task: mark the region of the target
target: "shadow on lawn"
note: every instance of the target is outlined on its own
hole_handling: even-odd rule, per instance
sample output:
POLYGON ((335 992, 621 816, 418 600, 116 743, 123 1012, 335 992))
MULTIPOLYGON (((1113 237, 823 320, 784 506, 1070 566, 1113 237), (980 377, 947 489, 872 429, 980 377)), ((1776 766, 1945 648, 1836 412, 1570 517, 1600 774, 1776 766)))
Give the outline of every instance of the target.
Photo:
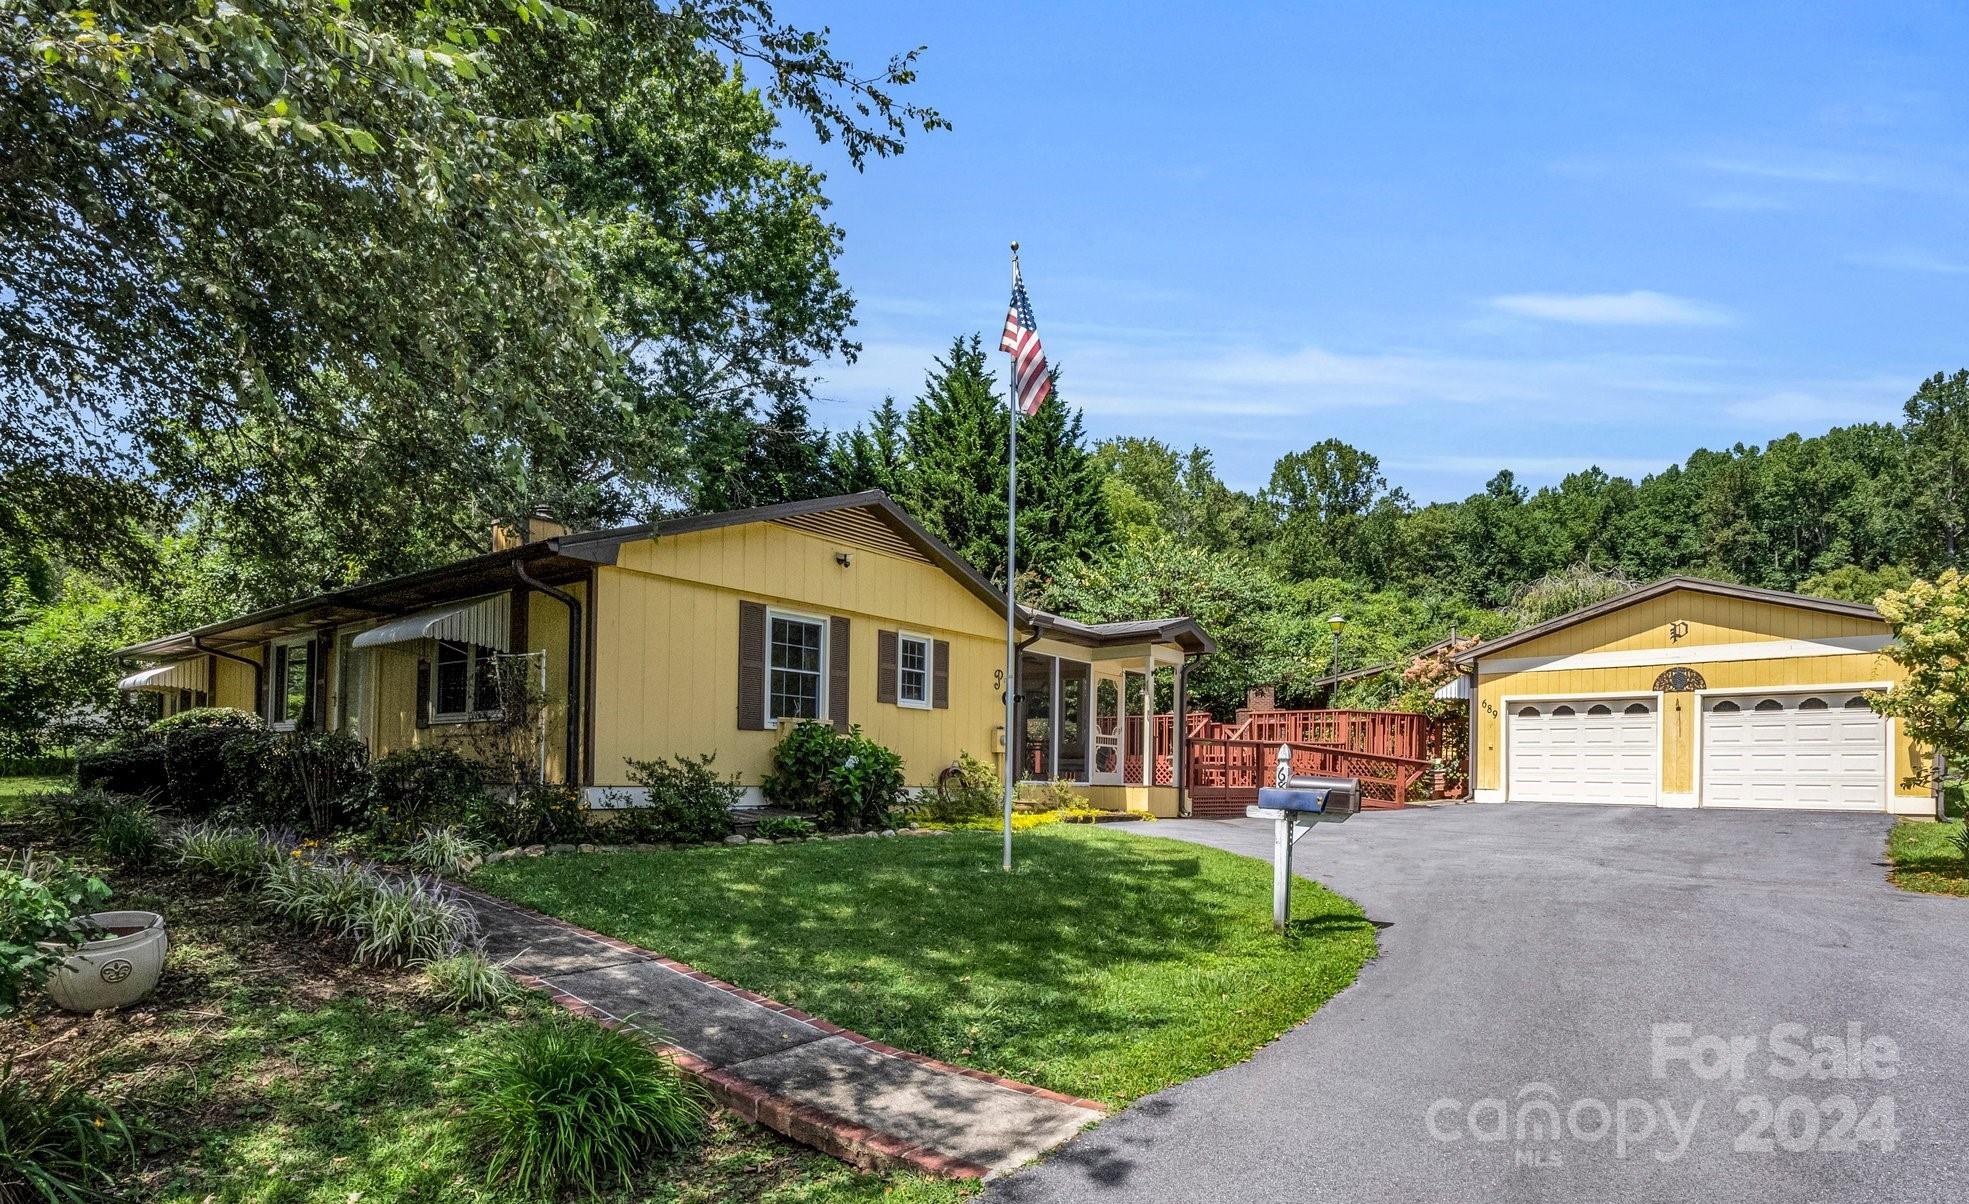
POLYGON ((1014 872, 998 869, 996 836, 978 834, 539 860, 493 866, 474 881, 522 903, 633 942, 904 1048, 1085 1094, 1123 1099, 1237 1059, 1345 984, 1372 949, 1372 927, 1351 904, 1306 883, 1296 892, 1292 938, 1282 943, 1269 928, 1269 871, 1260 863, 1171 841, 1078 831, 1027 835, 1016 843, 1014 872), (1256 1023, 1231 1017, 1256 1009, 1279 1018, 1256 1023), (1201 1041, 1156 1040, 1202 1031, 1201 1041), (1114 1089, 1088 1091, 1089 1079, 1114 1089))

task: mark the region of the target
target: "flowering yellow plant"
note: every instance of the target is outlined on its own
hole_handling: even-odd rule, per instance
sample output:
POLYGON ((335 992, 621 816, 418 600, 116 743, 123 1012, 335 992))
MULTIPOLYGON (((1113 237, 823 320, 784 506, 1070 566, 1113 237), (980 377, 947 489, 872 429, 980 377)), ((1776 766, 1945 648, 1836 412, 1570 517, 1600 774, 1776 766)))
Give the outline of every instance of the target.
MULTIPOLYGON (((1951 568, 1932 581, 1918 580, 1901 590, 1887 592, 1874 605, 1893 627, 1898 642, 1883 653, 1906 671, 1905 680, 1890 691, 1869 693, 1869 701, 1878 713, 1899 719, 1906 734, 1916 743, 1944 756, 1946 784, 1961 780, 1964 768, 1969 766, 1969 577, 1951 568)), ((1918 760, 1909 784, 1932 785, 1931 766, 1918 760)))

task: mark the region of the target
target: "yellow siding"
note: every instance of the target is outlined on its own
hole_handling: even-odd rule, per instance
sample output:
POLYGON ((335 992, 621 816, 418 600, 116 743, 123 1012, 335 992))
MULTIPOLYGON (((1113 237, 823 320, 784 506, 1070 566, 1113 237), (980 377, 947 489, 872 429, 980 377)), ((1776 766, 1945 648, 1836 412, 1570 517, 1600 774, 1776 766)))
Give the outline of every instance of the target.
MULTIPOLYGON (((373 755, 379 757, 410 746, 447 745, 469 755, 476 724, 440 723, 419 729, 417 725, 418 661, 435 656, 434 643, 428 641, 370 649, 369 688, 362 719, 373 755)), ((563 778, 566 737, 567 673, 567 609, 561 602, 538 592, 529 592, 526 652, 545 652, 547 705, 545 709, 547 779, 556 782, 563 778)), ((586 586, 578 583, 557 587, 585 602, 586 586)))
POLYGON ((767 522, 643 541, 624 546, 617 566, 598 570, 594 784, 627 785, 625 760, 717 752, 717 769, 756 786, 768 771, 780 732, 737 729, 738 602, 747 599, 823 617, 841 614, 850 620, 850 717, 868 736, 902 755, 909 785, 933 785, 937 774, 965 751, 991 761, 1004 713, 999 681, 1004 657, 1002 617, 937 566, 767 522), (950 642, 949 708, 916 710, 876 701, 876 630, 905 630, 950 642), (844 569, 834 558, 839 551, 851 552, 854 562, 844 569))
MULTIPOLYGON (((1490 672, 1480 661, 1476 711, 1477 787, 1482 790, 1503 790, 1504 775, 1501 715, 1505 698, 1625 693, 1653 696, 1653 682, 1671 663, 1696 669, 1711 690, 1751 690, 1899 682, 1902 672, 1886 656, 1873 652, 1762 659, 1713 659, 1704 646, 1849 636, 1884 636, 1890 631, 1884 622, 1762 602, 1732 599, 1690 591, 1675 591, 1618 612, 1587 621, 1501 652, 1499 661, 1610 651, 1673 650, 1674 661, 1638 666, 1490 672), (1671 641, 1669 624, 1688 623, 1687 635, 1671 641)), ((1671 796, 1694 793, 1695 695, 1662 694, 1662 792, 1671 796)), ((1906 797, 1921 791, 1898 784, 1913 772, 1917 751, 1897 732, 1894 751, 1896 790, 1906 797)))
MULTIPOLYGON (((256 711, 255 681, 257 677, 253 668, 224 658, 213 658, 216 663, 216 692, 212 705, 252 712, 256 711)), ((257 662, 256 650, 242 650, 239 654, 257 662)))
POLYGON ((1159 818, 1174 818, 1179 814, 1176 789, 1172 787, 1094 785, 1074 788, 1095 807, 1115 811, 1144 812, 1159 818))

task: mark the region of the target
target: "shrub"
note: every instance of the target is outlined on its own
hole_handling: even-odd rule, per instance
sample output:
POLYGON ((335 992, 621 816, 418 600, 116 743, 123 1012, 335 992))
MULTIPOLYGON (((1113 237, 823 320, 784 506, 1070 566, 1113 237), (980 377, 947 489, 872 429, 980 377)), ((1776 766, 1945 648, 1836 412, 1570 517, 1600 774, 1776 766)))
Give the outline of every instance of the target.
POLYGON ((639 839, 686 842, 717 841, 732 831, 731 809, 744 795, 736 774, 723 780, 711 770, 714 754, 706 754, 700 758, 677 756, 668 760, 628 761, 629 780, 647 789, 647 804, 620 810, 614 820, 639 839))
POLYGON ((768 839, 805 838, 817 834, 818 828, 814 823, 804 818, 791 816, 772 816, 760 820, 755 828, 756 836, 768 839))
POLYGON ((993 814, 1001 808, 1003 799, 1002 781, 995 767, 966 752, 939 776, 936 791, 924 799, 930 819, 942 822, 952 822, 993 814))
POLYGON ((429 826, 462 823, 482 809, 489 799, 481 765, 452 750, 440 747, 415 747, 394 752, 373 762, 363 807, 368 828, 380 841, 399 846, 429 826))
POLYGON ((68 952, 87 939, 91 927, 83 917, 110 896, 107 884, 65 860, 44 858, 37 862, 29 852, 0 864, 0 1018, 16 1012, 23 989, 39 985, 68 952), (42 947, 44 943, 56 946, 53 950, 42 947))
POLYGON ((466 951, 429 961, 422 968, 425 994, 445 1005, 446 1011, 499 1007, 515 1000, 523 994, 522 988, 500 967, 477 952, 466 951))
POLYGON ((1041 783, 1021 783, 1015 795, 1019 808, 1042 812, 1072 811, 1086 808, 1086 801, 1068 782, 1057 779, 1041 783))
POLYGON ((457 874, 462 872, 467 862, 482 857, 487 850, 485 845, 454 828, 440 826, 427 828, 403 850, 404 859, 422 869, 439 874, 457 874))
POLYGON ((94 787, 112 793, 169 798, 169 780, 162 740, 151 732, 125 734, 82 751, 77 757, 77 785, 83 789, 94 787))
POLYGON ((179 830, 174 839, 180 865, 241 885, 256 881, 268 866, 285 858, 294 847, 293 838, 283 831, 267 828, 249 828, 222 824, 208 820, 179 830))
POLYGON ((339 732, 236 733, 223 748, 223 761, 233 786, 232 796, 247 817, 260 823, 302 824, 309 831, 322 836, 340 830, 366 809, 371 779, 367 749, 359 740, 339 732))
POLYGON ((161 802, 186 816, 201 816, 241 799, 254 783, 230 772, 229 750, 243 739, 264 738, 267 734, 266 722, 253 713, 229 708, 196 708, 156 721, 144 735, 160 749, 164 778, 161 802))
POLYGON ((699 1091, 642 1038, 557 1014, 517 1027, 462 1075, 465 1129, 485 1160, 488 1182, 509 1181, 531 1194, 550 1196, 574 1186, 595 1197, 607 1185, 630 1186, 633 1169, 646 1156, 678 1149, 697 1136, 707 1113, 699 1091))
POLYGON ((10 1060, 0 1070, 0 1199, 8 1202, 37 1200, 53 1204, 70 1204, 118 1198, 114 1190, 116 1172, 135 1163, 135 1141, 116 1109, 84 1092, 66 1071, 37 1084, 20 1075, 10 1060))
POLYGON ((51 828, 64 839, 95 827, 105 811, 127 796, 113 794, 98 787, 84 787, 71 790, 56 790, 39 792, 22 799, 22 809, 30 818, 51 828))
POLYGON ((92 845, 102 853, 132 865, 147 865, 155 860, 163 844, 163 834, 156 816, 147 802, 141 799, 113 798, 95 815, 92 845))
POLYGON ((903 785, 901 757, 863 735, 858 725, 843 733, 824 723, 807 722, 795 724, 774 749, 774 768, 762 784, 766 799, 780 806, 813 812, 821 828, 852 831, 885 825, 901 798, 903 785))
POLYGON ((382 879, 381 888, 359 899, 344 923, 344 935, 356 942, 355 958, 369 965, 400 965, 435 960, 458 953, 476 934, 475 916, 455 893, 436 880, 413 876, 401 879, 382 879))
POLYGON ((531 784, 520 786, 504 796, 487 796, 474 814, 472 826, 495 844, 509 846, 552 843, 574 839, 586 831, 585 806, 580 787, 560 784, 531 784))

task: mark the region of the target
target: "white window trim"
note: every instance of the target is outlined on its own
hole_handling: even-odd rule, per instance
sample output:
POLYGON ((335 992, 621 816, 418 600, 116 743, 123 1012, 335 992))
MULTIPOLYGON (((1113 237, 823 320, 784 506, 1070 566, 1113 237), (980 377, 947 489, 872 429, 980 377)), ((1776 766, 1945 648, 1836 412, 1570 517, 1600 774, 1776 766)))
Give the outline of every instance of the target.
POLYGON ((935 641, 929 636, 911 632, 898 632, 897 644, 895 694, 897 705, 911 709, 927 710, 932 708, 934 703, 935 655, 935 641), (920 701, 906 698, 903 689, 903 645, 906 641, 922 645, 924 656, 923 684, 924 696, 920 701))
MULTIPOLYGON (((275 700, 284 703, 286 696, 285 665, 279 681, 274 682, 268 698, 269 729, 278 732, 290 732, 298 730, 299 716, 287 717, 275 722, 270 716, 279 712, 275 700)), ((269 669, 280 662, 278 653, 282 650, 291 650, 297 648, 309 649, 310 667, 310 677, 316 672, 313 665, 312 636, 275 641, 269 647, 269 669)), ((303 709, 305 714, 306 704, 304 700, 303 709)))
POLYGON ((831 623, 829 617, 771 607, 767 607, 764 627, 762 655, 763 667, 762 683, 764 722, 767 729, 777 729, 783 720, 772 713, 773 699, 771 684, 774 667, 772 663, 772 633, 774 619, 784 619, 818 625, 821 629, 817 714, 811 719, 787 717, 788 722, 830 722, 831 623))
POLYGON ((431 725, 482 722, 499 722, 503 717, 503 708, 481 711, 470 709, 469 704, 475 700, 479 666, 483 660, 490 660, 496 665, 499 655, 496 649, 485 649, 491 656, 482 659, 479 654, 482 646, 451 640, 433 639, 430 663, 430 694, 432 710, 430 721, 431 725), (466 675, 466 694, 468 709, 461 712, 442 712, 437 709, 438 692, 439 650, 444 643, 459 645, 467 650, 466 675))

